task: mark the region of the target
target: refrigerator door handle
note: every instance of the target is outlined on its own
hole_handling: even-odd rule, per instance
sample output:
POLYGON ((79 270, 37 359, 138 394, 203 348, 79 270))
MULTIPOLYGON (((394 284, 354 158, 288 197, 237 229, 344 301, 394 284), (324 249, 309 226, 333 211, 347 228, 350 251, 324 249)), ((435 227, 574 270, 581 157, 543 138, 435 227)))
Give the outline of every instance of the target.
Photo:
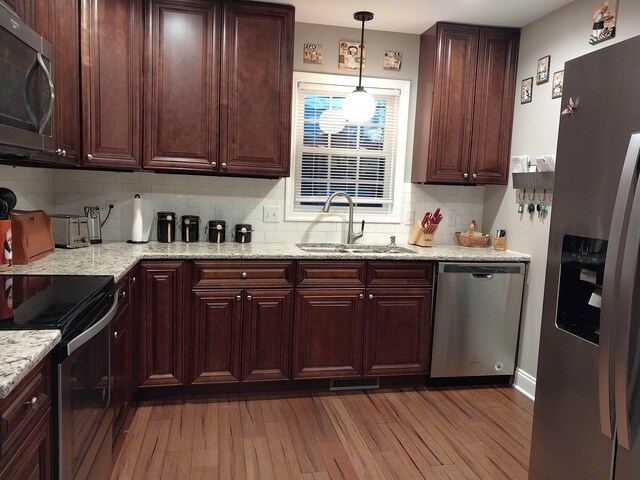
POLYGON ((638 177, 638 153, 640 149, 640 133, 635 133, 631 137, 621 176, 612 217, 608 243, 607 257, 604 273, 600 325, 599 358, 599 406, 601 433, 609 438, 613 438, 613 425, 617 419, 614 410, 615 401, 613 394, 613 357, 611 351, 611 343, 615 336, 616 325, 613 320, 617 303, 615 298, 619 283, 618 269, 621 255, 624 251, 622 242, 626 237, 625 227, 628 220, 638 177))
MULTIPOLYGON (((635 196, 629 220, 619 284, 616 297, 617 311, 616 328, 614 332, 614 385, 616 420, 616 427, 618 444, 627 450, 631 450, 631 445, 637 432, 632 431, 631 418, 632 411, 629 407, 633 399, 636 388, 636 379, 640 365, 639 350, 636 346, 639 332, 632 331, 632 327, 638 328, 638 322, 633 321, 635 310, 637 304, 634 297, 638 275, 638 266, 640 243, 640 179, 636 171, 635 196)), ((633 135, 626 158, 634 157, 636 164, 640 159, 640 132, 633 135)))

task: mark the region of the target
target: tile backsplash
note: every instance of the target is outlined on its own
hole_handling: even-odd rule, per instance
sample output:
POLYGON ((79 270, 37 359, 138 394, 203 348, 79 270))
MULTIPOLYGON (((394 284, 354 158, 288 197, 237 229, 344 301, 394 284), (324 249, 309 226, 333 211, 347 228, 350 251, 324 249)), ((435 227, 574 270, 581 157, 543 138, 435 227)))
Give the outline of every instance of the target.
MULTIPOLYGON (((263 223, 263 206, 277 206, 283 218, 285 201, 285 180, 180 175, 145 172, 109 172, 78 170, 59 170, 0 166, 0 186, 11 188, 18 196, 18 209, 41 209, 55 213, 82 214, 84 205, 98 205, 101 209, 104 220, 107 206, 112 202, 115 207, 109 220, 101 230, 105 241, 123 241, 130 238, 132 217, 132 198, 137 193, 153 205, 155 211, 166 210, 176 211, 177 217, 186 214, 199 215, 203 226, 211 219, 226 219, 228 240, 235 223, 251 223, 254 229, 252 242, 342 242, 346 237, 346 224, 334 222, 291 222, 263 223)), ((436 235, 435 244, 455 244, 454 231, 465 231, 472 218, 481 228, 484 196, 484 187, 417 185, 406 183, 402 210, 415 210, 415 219, 421 219, 424 212, 440 207, 443 211, 444 219, 436 235)), ((389 235, 396 235, 398 244, 407 243, 410 226, 402 224, 377 223, 368 221, 361 243, 389 243, 389 235)), ((150 236, 155 239, 155 225, 150 236)), ((355 221, 359 222, 356 208, 355 221)))

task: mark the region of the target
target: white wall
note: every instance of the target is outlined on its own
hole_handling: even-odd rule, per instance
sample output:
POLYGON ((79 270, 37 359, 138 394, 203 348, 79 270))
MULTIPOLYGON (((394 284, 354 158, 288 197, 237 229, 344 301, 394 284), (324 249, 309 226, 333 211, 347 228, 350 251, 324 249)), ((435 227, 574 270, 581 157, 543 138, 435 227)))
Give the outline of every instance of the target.
MULTIPOLYGON (((564 62, 601 48, 605 48, 617 42, 640 34, 640 0, 619 0, 616 38, 594 46, 589 45, 588 40, 593 22, 592 16, 599 1, 595 0, 577 0, 572 3, 524 27, 521 33, 517 80, 518 90, 522 79, 535 75, 538 58, 551 54, 551 74, 564 68, 564 62)), ((540 327, 550 221, 553 213, 541 221, 536 214, 532 220, 528 214, 518 214, 516 192, 510 183, 508 187, 486 187, 484 217, 488 232, 500 227, 508 230, 508 248, 532 255, 526 291, 520 345, 519 368, 535 378, 537 367, 540 327)), ((556 148, 561 107, 561 99, 551 99, 551 82, 539 86, 534 85, 532 103, 522 105, 516 97, 511 155, 528 155, 533 158, 543 154, 555 154, 556 148)))
MULTIPOLYGON (((178 215, 191 214, 200 215, 203 222, 222 217, 231 226, 236 223, 250 223, 254 225, 253 241, 279 242, 287 241, 337 242, 346 239, 345 223, 291 222, 263 223, 263 206, 280 206, 284 212, 284 180, 233 178, 139 172, 127 173, 32 169, 0 166, 0 186, 4 186, 8 178, 19 177, 10 182, 24 201, 19 204, 22 208, 41 208, 58 213, 82 214, 84 205, 98 205, 103 209, 112 201, 116 206, 113 215, 102 232, 106 240, 126 241, 130 236, 131 213, 131 199, 136 192, 154 204, 156 210, 174 210, 178 215)), ((436 244, 455 244, 454 232, 465 230, 473 218, 482 226, 484 187, 461 187, 412 185, 409 181, 413 144, 416 86, 418 73, 419 35, 394 33, 366 30, 367 58, 364 76, 391 78, 411 81, 411 88, 404 195, 401 200, 404 209, 413 209, 421 219, 425 211, 441 207, 445 218, 435 238, 436 244), (404 53, 400 72, 385 71, 381 66, 385 49, 404 53)), ((338 45, 340 40, 359 40, 359 28, 344 28, 298 23, 296 27, 294 62, 294 70, 338 74, 344 73, 338 69, 338 45), (304 43, 319 43, 323 45, 323 65, 306 64, 302 62, 304 43)), ((388 243, 390 235, 396 235, 398 244, 407 242, 410 226, 397 224, 381 224, 367 223, 362 243, 388 243)))

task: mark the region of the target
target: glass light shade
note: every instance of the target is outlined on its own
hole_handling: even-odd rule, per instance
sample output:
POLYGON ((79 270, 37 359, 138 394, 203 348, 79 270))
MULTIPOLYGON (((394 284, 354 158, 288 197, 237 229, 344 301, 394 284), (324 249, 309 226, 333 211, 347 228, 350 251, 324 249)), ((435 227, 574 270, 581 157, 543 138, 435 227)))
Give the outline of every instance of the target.
POLYGON ((342 131, 346 123, 343 110, 329 109, 324 111, 321 115, 319 119, 319 125, 321 130, 326 134, 336 134, 342 131))
POLYGON ((344 116, 350 123, 363 123, 369 121, 375 113, 375 100, 370 94, 359 87, 345 98, 343 105, 344 116))

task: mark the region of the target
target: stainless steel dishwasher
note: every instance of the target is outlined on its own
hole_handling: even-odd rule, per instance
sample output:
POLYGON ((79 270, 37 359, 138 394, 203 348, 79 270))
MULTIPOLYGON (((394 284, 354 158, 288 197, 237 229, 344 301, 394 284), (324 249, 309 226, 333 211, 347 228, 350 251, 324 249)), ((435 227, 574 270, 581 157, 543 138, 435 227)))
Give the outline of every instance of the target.
POLYGON ((514 373, 525 271, 525 263, 445 263, 438 265, 431 368, 431 377, 449 377, 510 375, 514 373))

